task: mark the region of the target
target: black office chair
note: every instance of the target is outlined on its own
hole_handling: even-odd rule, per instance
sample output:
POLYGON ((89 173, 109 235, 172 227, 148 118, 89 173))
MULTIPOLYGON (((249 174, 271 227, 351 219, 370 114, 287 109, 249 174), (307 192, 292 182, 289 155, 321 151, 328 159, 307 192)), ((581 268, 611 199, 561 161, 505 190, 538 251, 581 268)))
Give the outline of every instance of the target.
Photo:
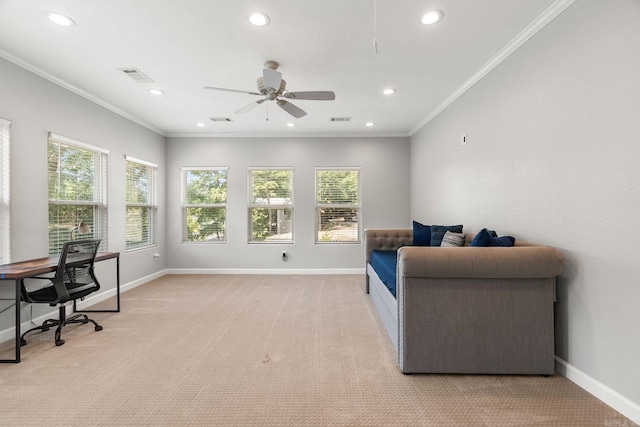
POLYGON ((95 326, 95 332, 104 329, 98 323, 84 314, 79 314, 66 318, 66 303, 70 301, 81 300, 88 295, 99 290, 100 286, 94 274, 94 266, 96 254, 100 243, 100 239, 93 240, 82 240, 68 242, 64 244, 54 277, 33 276, 21 280, 21 286, 22 300, 29 303, 44 303, 59 307, 59 319, 46 319, 42 325, 31 329, 21 335, 21 345, 26 345, 25 335, 36 330, 47 331, 52 327, 57 326, 55 333, 55 342, 56 346, 64 345, 65 341, 61 339, 61 331, 65 325, 73 323, 85 323, 92 322, 95 326), (48 280, 47 286, 41 287, 42 280, 48 280), (31 291, 36 282, 39 282, 39 286, 31 291))

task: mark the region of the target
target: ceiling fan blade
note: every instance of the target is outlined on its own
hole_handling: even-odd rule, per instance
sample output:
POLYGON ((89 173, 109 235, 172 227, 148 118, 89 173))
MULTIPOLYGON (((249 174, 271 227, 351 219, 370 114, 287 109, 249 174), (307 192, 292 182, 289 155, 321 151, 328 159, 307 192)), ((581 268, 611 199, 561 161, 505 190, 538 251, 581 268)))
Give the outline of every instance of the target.
POLYGON ((207 86, 203 88, 205 89, 212 90, 224 91, 229 92, 242 93, 246 94, 262 96, 262 94, 261 93, 246 91, 232 89, 213 87, 207 86))
POLYGON ((249 104, 241 108, 235 112, 235 114, 239 114, 247 112, 251 110, 265 101, 265 99, 261 99, 261 100, 256 101, 249 104))
POLYGON ((281 82, 282 78, 282 74, 278 71, 267 68, 263 68, 263 74, 264 84, 266 88, 271 88, 277 91, 280 87, 281 82))
POLYGON ((279 106, 288 113, 292 115, 293 117, 298 118, 304 117, 307 113, 303 110, 287 101, 279 99, 277 101, 277 105, 279 106))
POLYGON ((335 93, 332 91, 306 91, 304 92, 287 92, 282 96, 289 99, 312 100, 335 100, 335 93))

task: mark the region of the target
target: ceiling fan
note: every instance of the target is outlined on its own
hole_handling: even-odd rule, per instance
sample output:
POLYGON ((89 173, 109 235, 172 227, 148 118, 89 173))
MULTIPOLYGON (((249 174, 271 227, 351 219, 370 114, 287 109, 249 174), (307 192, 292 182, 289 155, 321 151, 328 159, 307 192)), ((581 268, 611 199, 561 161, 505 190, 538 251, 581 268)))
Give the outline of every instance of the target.
POLYGON ((262 98, 247 105, 241 108, 234 113, 238 114, 247 112, 266 101, 276 101, 277 105, 295 118, 299 118, 303 117, 308 113, 285 99, 312 100, 335 100, 335 93, 332 91, 318 91, 286 92, 286 81, 282 78, 282 74, 276 70, 280 64, 275 61, 268 61, 264 63, 263 76, 257 79, 258 92, 254 92, 223 88, 206 86, 204 89, 243 93, 253 95, 261 96, 262 98))

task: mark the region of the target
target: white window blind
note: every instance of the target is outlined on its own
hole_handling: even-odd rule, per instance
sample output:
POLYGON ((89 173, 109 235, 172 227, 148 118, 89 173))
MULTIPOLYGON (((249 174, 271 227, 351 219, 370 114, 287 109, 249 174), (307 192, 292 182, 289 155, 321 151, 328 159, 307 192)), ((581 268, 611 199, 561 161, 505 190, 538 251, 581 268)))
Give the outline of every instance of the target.
POLYGON ((226 204, 227 200, 227 167, 208 167, 206 168, 182 168, 182 194, 183 242, 225 242, 227 238, 226 204))
POLYGON ((9 158, 10 152, 10 121, 0 118, 0 264, 10 263, 10 170, 9 172, 10 164, 9 158))
POLYGON ((249 168, 248 184, 249 233, 248 239, 250 243, 264 242, 269 243, 279 242, 284 243, 291 243, 295 240, 293 235, 294 223, 293 168, 249 168))
POLYGON ((127 251, 141 249, 157 245, 157 165, 152 163, 126 156, 126 247, 127 251))
POLYGON ((360 243, 361 210, 360 197, 360 168, 334 168, 328 169, 316 168, 316 243, 360 243))
POLYGON ((69 240, 92 238, 102 238, 100 250, 107 250, 107 151, 91 145, 50 133, 48 139, 48 187, 49 209, 49 254, 54 255, 60 253, 62 245, 69 240))

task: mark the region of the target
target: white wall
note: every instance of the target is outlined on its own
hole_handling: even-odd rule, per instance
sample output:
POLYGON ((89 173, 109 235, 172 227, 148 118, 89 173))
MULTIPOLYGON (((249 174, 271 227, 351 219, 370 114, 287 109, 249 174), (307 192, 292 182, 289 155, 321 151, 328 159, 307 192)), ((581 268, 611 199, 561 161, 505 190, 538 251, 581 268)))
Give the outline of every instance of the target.
POLYGON ((314 223, 315 167, 348 166, 362 167, 362 228, 385 227, 409 227, 409 197, 407 189, 409 184, 409 138, 167 138, 167 204, 169 267, 191 269, 306 269, 364 269, 364 244, 314 244, 314 223), (247 167, 294 167, 295 227, 295 244, 248 244, 247 167), (181 193, 180 168, 190 166, 228 166, 228 243, 181 243, 181 193), (281 260, 282 249, 290 254, 287 263, 281 260))
MULTIPOLYGON (((164 193, 165 141, 163 137, 12 63, 0 58, 0 117, 11 120, 11 261, 17 261, 48 256, 47 135, 51 132, 85 142, 109 150, 108 161, 108 250, 121 252, 121 283, 125 284, 155 273, 164 269, 164 260, 153 261, 154 249, 126 254, 124 230, 125 222, 125 154, 159 164, 160 188, 160 207, 165 205, 164 193)), ((97 274, 105 291, 115 287, 115 261, 97 263, 97 274)), ((13 327, 12 309, 0 315, 0 331, 13 327)), ((160 242, 158 250, 164 251, 164 209, 160 209, 160 242)), ((9 286, 3 286, 12 283, 2 281, 2 296, 9 286)), ((26 306, 23 310, 23 319, 29 319, 26 306)))
POLYGON ((640 205, 640 5, 637 0, 579 0, 411 138, 411 216, 426 223, 464 223, 466 231, 475 232, 485 227, 529 241, 556 246, 567 260, 558 283, 558 300, 556 306, 556 355, 597 385, 609 387, 628 399, 636 415, 640 407, 640 228, 637 221, 640 205), (460 135, 468 134, 468 145, 460 146, 460 135))

